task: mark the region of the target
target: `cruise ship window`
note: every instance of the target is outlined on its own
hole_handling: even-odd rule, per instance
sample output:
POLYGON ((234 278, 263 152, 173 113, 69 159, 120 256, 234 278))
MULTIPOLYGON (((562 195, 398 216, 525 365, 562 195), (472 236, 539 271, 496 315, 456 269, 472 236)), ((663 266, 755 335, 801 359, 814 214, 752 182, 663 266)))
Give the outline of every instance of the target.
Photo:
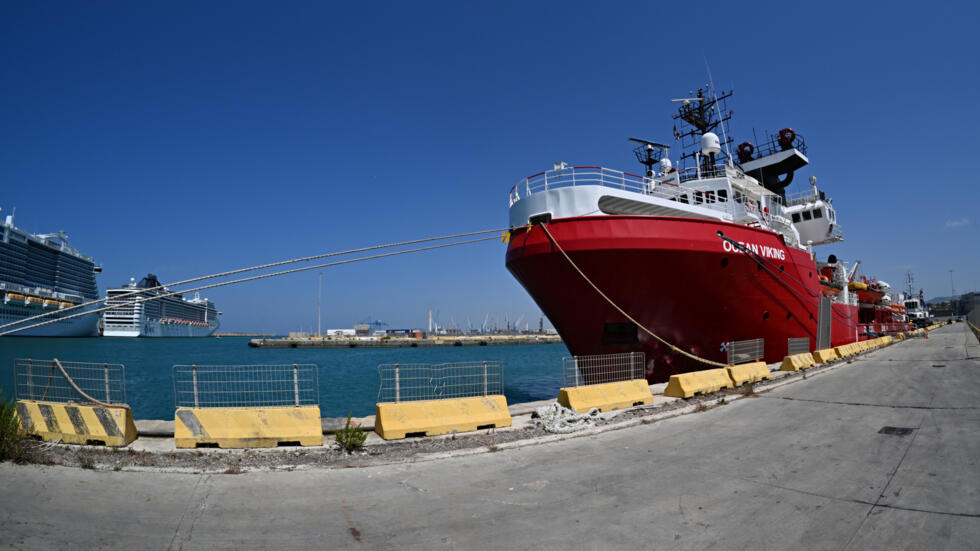
POLYGON ((803 220, 811 220, 812 218, 811 212, 809 211, 802 211, 802 214, 803 220))
POLYGON ((800 222, 801 220, 800 214, 797 212, 793 212, 792 215, 793 222, 796 223, 800 222))
POLYGON ((822 218, 822 209, 818 208, 819 209, 814 210, 813 214, 814 218, 822 218))

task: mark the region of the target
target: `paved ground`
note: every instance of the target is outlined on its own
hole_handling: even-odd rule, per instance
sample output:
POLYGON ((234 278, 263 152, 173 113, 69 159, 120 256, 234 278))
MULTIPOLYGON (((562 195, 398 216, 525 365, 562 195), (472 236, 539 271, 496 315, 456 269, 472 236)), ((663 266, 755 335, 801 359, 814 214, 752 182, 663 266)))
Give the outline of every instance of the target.
POLYGON ((602 549, 977 549, 980 537, 980 347, 964 323, 933 331, 930 340, 916 339, 873 352, 843 367, 702 413, 555 443, 429 462, 354 469, 232 475, 188 475, 161 473, 97 472, 69 468, 0 465, 0 546, 15 548, 111 547, 196 549, 245 548, 602 549))

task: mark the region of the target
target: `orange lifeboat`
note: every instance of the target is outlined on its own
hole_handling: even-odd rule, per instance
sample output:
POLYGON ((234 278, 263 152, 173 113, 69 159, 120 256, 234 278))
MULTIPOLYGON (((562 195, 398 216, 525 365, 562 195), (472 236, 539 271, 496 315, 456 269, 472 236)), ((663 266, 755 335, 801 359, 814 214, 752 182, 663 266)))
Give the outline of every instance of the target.
POLYGON ((821 273, 818 277, 821 287, 824 296, 834 296, 838 294, 842 291, 842 286, 831 281, 829 277, 821 273))

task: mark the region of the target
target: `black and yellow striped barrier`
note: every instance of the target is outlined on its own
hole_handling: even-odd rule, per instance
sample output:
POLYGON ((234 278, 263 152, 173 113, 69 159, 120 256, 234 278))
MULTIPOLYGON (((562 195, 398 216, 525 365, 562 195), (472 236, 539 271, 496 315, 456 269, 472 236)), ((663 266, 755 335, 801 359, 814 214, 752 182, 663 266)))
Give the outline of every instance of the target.
POLYGON ((72 444, 104 445, 114 447, 126 446, 136 439, 137 434, 131 410, 128 406, 108 406, 25 400, 17 400, 15 408, 22 427, 27 434, 38 437, 46 441, 57 441, 72 444))

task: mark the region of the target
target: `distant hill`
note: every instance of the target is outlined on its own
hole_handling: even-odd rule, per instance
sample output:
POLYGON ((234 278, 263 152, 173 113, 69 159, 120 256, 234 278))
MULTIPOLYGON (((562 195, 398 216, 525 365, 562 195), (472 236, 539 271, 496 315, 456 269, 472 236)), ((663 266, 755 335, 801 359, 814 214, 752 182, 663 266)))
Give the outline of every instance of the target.
POLYGON ((949 302, 951 298, 956 298, 954 299, 958 301, 963 300, 963 297, 969 295, 975 295, 978 293, 975 291, 970 291, 954 297, 946 296, 942 296, 929 299, 926 301, 927 305, 931 305, 935 303, 945 302, 949 302))

